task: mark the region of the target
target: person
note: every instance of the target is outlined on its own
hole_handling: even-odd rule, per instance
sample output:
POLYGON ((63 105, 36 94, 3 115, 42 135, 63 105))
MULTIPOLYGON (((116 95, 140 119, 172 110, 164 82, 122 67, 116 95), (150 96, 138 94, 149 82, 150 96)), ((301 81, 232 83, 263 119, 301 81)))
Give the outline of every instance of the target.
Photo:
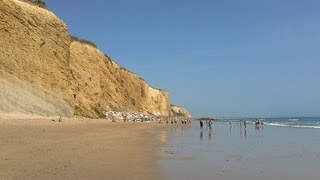
POLYGON ((203 126, 203 122, 204 121, 200 120, 200 127, 202 130, 203 126))
POLYGON ((229 120, 229 126, 232 127, 232 122, 233 121, 229 120))
POLYGON ((212 129, 210 128, 208 131, 208 139, 211 140, 212 133, 212 129))
POLYGON ((245 120, 243 123, 244 125, 245 130, 246 129, 247 123, 245 120))
POLYGON ((262 124, 263 126, 263 122, 261 120, 257 119, 255 122, 255 126, 257 130, 258 129, 263 128, 262 124))
POLYGON ((209 120, 208 125, 209 128, 213 127, 212 126, 212 120, 209 120))

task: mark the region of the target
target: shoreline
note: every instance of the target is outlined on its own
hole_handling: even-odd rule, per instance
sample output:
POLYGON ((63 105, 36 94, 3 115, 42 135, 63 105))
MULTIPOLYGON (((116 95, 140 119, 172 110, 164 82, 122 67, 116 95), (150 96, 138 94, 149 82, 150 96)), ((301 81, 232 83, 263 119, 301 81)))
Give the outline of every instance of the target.
POLYGON ((262 128, 256 128, 254 124, 250 124, 245 128, 238 123, 230 128, 228 122, 217 122, 213 124, 212 128, 205 127, 201 129, 198 122, 194 122, 190 127, 177 128, 175 132, 170 132, 168 145, 169 149, 172 153, 168 158, 160 161, 165 173, 165 179, 174 179, 178 180, 193 179, 208 179, 230 180, 234 179, 241 180, 256 179, 260 180, 281 179, 299 180, 303 179, 314 180, 319 179, 320 175, 318 168, 320 165, 319 138, 320 133, 319 129, 305 128, 284 128, 266 125, 262 128))
POLYGON ((169 127, 174 127, 174 125, 158 124, 157 122, 131 123, 118 122, 114 123, 109 120, 103 119, 69 118, 63 118, 62 122, 52 121, 58 119, 55 117, 47 117, 16 115, 0 115, 0 179, 163 179, 162 173, 162 169, 157 162, 160 158, 161 154, 161 148, 165 146, 165 142, 158 140, 158 135, 161 129, 169 127))

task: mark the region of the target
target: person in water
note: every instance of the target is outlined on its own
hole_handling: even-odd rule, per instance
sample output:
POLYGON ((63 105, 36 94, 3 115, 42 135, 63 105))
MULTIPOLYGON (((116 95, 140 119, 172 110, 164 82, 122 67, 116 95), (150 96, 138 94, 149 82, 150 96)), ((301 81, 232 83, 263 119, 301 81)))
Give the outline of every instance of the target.
POLYGON ((232 122, 233 121, 229 120, 229 126, 232 127, 232 122))
POLYGON ((257 119, 255 122, 255 126, 257 130, 258 129, 263 128, 263 122, 261 120, 257 119))

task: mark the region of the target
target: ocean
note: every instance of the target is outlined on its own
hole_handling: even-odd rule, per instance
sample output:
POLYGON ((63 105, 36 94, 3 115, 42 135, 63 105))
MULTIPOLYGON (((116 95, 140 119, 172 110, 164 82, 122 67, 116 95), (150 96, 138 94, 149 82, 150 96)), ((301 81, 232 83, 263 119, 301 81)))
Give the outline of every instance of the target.
POLYGON ((225 180, 231 180, 235 179, 240 180, 281 180, 299 180, 303 179, 314 180, 318 180, 320 176, 320 131, 319 126, 320 118, 260 118, 265 124, 259 128, 255 127, 254 123, 255 119, 232 119, 233 125, 229 126, 228 119, 222 119, 214 122, 211 129, 205 123, 204 128, 200 128, 199 121, 194 121, 189 125, 182 125, 176 128, 171 128, 162 131, 159 135, 160 139, 168 145, 161 151, 163 158, 158 162, 164 170, 166 179, 185 180, 201 179, 202 180, 212 179, 225 180), (248 123, 246 128, 240 125, 240 120, 246 120, 248 123))
POLYGON ((218 121, 225 122, 231 120, 234 122, 238 122, 242 120, 250 123, 254 123, 257 119, 261 120, 265 125, 283 127, 302 128, 315 128, 319 129, 320 127, 320 117, 282 117, 280 118, 244 118, 224 119, 218 119, 218 121))

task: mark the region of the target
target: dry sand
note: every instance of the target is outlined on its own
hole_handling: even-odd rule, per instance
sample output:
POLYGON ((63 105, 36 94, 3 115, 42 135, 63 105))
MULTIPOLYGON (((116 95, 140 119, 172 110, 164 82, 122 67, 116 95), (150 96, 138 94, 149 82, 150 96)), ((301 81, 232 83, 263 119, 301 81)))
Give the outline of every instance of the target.
POLYGON ((154 123, 113 123, 107 120, 97 119, 69 119, 63 118, 61 122, 57 122, 58 118, 52 118, 0 115, 0 179, 140 179, 162 179, 161 175, 161 171, 156 162, 159 150, 162 145, 160 141, 155 140, 157 136, 156 132, 164 126, 154 123))

